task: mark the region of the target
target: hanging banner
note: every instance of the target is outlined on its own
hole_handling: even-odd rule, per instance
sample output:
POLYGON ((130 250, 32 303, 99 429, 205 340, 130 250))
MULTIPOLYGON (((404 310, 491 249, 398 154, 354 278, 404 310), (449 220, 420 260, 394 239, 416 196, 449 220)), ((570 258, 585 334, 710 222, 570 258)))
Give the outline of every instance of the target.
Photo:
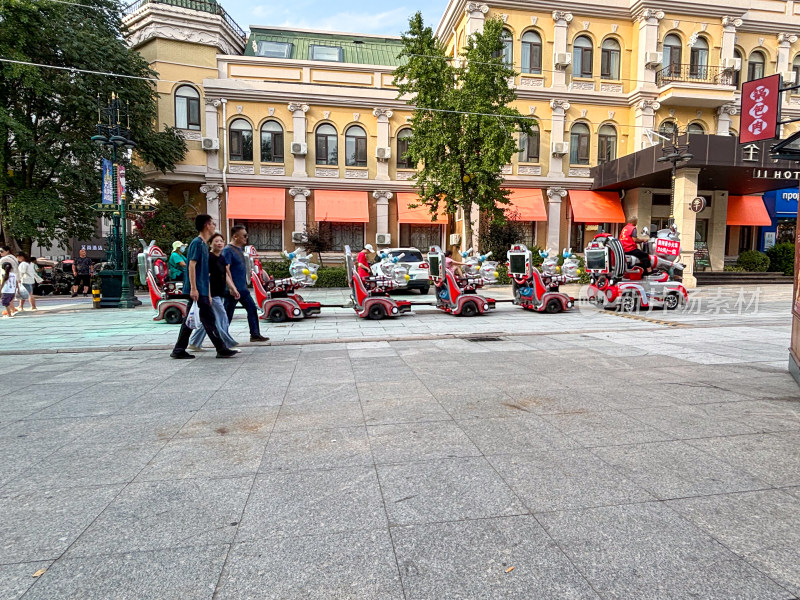
POLYGON ((743 144, 775 138, 777 134, 779 115, 781 75, 777 74, 771 76, 747 82, 742 85, 741 127, 740 128, 739 143, 743 144))
POLYGON ((118 166, 117 169, 118 182, 117 199, 117 203, 121 204, 125 203, 126 199, 126 172, 124 166, 118 166))
POLYGON ((107 159, 102 159, 102 204, 113 204, 113 165, 111 161, 107 159))

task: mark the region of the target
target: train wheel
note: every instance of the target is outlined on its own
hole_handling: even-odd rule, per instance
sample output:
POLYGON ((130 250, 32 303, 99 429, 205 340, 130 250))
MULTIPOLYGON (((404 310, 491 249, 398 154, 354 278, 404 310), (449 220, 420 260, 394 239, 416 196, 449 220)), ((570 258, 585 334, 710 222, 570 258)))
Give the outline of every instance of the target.
POLYGON ((181 323, 183 319, 183 314, 177 307, 171 307, 165 310, 164 317, 165 323, 172 325, 181 323))
POLYGON ((554 314, 562 312, 563 308, 562 304, 559 300, 555 299, 551 299, 547 304, 545 310, 548 314, 554 314))
POLYGON ((367 317, 372 320, 380 320, 387 316, 386 309, 381 303, 375 303, 370 306, 367 317))
POLYGON ((619 312, 631 313, 636 312, 638 308, 638 300, 635 295, 631 294, 625 294, 620 298, 619 307, 619 312))
POLYGON ((287 314, 285 310, 280 306, 274 306, 270 308, 268 315, 269 320, 274 323, 281 323, 287 321, 287 314))
POLYGON ((465 303, 461 311, 460 315, 467 317, 472 317, 478 314, 478 308, 475 303, 470 301, 470 302, 465 303))
POLYGON ((668 310, 675 310, 679 306, 680 302, 680 297, 675 293, 669 293, 664 300, 664 307, 668 310))

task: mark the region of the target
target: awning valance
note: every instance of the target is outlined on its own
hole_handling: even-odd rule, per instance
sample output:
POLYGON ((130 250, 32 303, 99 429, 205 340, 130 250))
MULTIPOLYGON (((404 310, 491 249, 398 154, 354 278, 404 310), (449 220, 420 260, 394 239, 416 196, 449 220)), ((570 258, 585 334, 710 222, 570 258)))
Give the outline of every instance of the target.
POLYGON ((771 219, 764 204, 762 197, 758 196, 729 196, 728 200, 727 217, 727 225, 742 226, 768 226, 772 224, 771 219))
POLYGON ((285 188, 232 187, 228 187, 226 209, 227 219, 240 219, 263 220, 281 221, 285 220, 285 188))
POLYGON ((509 198, 510 201, 507 210, 509 218, 518 221, 547 221, 547 213, 545 207, 543 193, 541 189, 533 189, 509 188, 510 193, 509 198))
POLYGON ((369 221, 369 213, 367 192, 353 191, 314 190, 314 204, 315 218, 316 222, 365 223, 369 221))
POLYGON ((599 192, 576 190, 569 190, 569 196, 574 222, 585 223, 622 223, 626 221, 619 196, 616 192, 599 192))
POLYGON ((397 193, 398 223, 413 224, 438 225, 447 224, 447 217, 444 211, 444 202, 440 202, 437 211, 437 220, 433 222, 431 213, 428 206, 424 204, 417 194, 411 193, 397 193), (410 208, 410 204, 420 204, 415 208, 410 208))

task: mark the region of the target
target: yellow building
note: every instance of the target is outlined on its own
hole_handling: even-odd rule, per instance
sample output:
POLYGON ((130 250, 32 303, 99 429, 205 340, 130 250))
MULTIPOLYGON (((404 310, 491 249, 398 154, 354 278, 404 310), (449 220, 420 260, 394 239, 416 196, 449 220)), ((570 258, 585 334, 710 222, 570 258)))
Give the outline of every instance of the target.
MULTIPOLYGON (((461 215, 454 215, 446 225, 432 224, 424 213, 407 209, 414 200, 412 169, 401 160, 410 112, 391 84, 400 38, 253 27, 246 36, 217 4, 193 0, 132 4, 125 17, 131 42, 160 74, 161 122, 182 128, 190 151, 175 173, 149 175, 150 182, 168 189, 171 199, 217 215, 223 223, 247 221, 260 249, 268 253, 300 244, 304 230, 318 222, 328 222, 336 246, 457 244, 463 248, 474 244, 461 238, 461 215)), ((738 134, 740 82, 778 72, 791 81, 800 71, 800 3, 777 0, 731 0, 724 5, 694 0, 655 2, 648 0, 562 1, 529 3, 506 0, 499 6, 458 0, 449 3, 436 31, 453 56, 490 17, 505 22, 505 58, 516 68, 517 109, 538 119, 538 129, 503 173, 522 217, 529 219, 529 241, 543 247, 580 249, 599 225, 615 230, 625 213, 638 213, 641 224, 663 224, 669 216, 670 179, 621 177, 602 189, 596 184, 598 170, 624 156, 647 150, 676 131, 694 136, 733 136, 738 134)), ((723 181, 703 179, 703 165, 678 170, 675 217, 685 240, 697 239, 708 245, 712 266, 720 271, 725 257, 759 245, 758 225, 728 225, 728 192, 737 192, 723 181), (695 215, 684 205, 696 196, 706 197, 708 208, 695 215)), ((783 118, 800 117, 800 96, 784 95, 783 118)), ((798 185, 795 179, 769 183, 764 188, 798 185)), ((689 262, 694 248, 684 242, 689 262)), ((723 147, 740 152, 733 141, 723 147)))

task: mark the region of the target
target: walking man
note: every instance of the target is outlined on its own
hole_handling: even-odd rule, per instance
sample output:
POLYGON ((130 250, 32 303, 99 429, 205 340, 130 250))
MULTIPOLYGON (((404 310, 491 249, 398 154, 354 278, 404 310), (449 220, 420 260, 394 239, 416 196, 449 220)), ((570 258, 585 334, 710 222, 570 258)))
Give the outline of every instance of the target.
POLYGON ((74 278, 72 289, 72 297, 78 296, 78 290, 81 285, 83 286, 83 296, 86 297, 89 289, 91 277, 93 274, 93 263, 91 259, 87 257, 85 249, 80 249, 78 258, 74 259, 72 267, 74 278))
MULTIPOLYGON (((217 358, 230 358, 235 356, 237 352, 226 347, 222 341, 216 328, 214 315, 211 307, 209 253, 207 242, 215 232, 216 224, 211 216, 206 214, 200 214, 195 219, 195 225, 198 235, 190 244, 187 253, 188 271, 184 289, 184 293, 188 292, 190 299, 187 308, 187 317, 194 303, 198 304, 201 323, 217 351, 217 358)), ((170 356, 176 359, 193 359, 195 356, 185 351, 193 330, 187 326, 184 320, 175 346, 170 356)))
POLYGON ((244 250, 248 237, 246 227, 242 225, 235 225, 231 230, 231 240, 228 246, 222 251, 222 256, 226 263, 235 289, 231 289, 225 300, 225 307, 229 323, 232 322, 234 311, 237 303, 241 303, 247 313, 251 342, 265 342, 270 338, 260 335, 258 312, 247 286, 248 273, 244 250))

